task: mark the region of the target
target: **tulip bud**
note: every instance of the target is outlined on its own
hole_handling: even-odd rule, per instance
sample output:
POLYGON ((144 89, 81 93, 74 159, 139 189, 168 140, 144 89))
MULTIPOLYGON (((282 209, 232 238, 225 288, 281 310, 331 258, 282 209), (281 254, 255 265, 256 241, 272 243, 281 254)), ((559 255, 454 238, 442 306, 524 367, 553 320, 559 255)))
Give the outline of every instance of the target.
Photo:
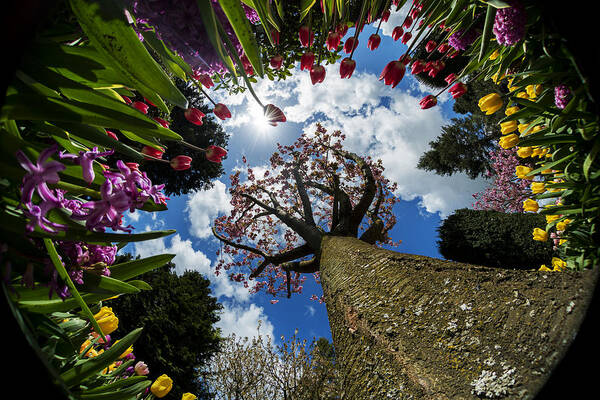
POLYGON ((356 62, 350 58, 346 57, 347 58, 344 58, 340 64, 340 75, 342 79, 351 77, 356 66, 356 62))
POLYGON ((118 327, 118 319, 113 312, 111 308, 103 306, 98 313, 94 315, 94 318, 97 322, 101 329, 103 334, 106 335, 110 334, 115 331, 118 327))
POLYGON ((150 388, 151 393, 156 397, 161 398, 167 395, 170 391, 172 389, 173 383, 172 379, 165 374, 163 374, 156 379, 152 384, 150 388))
POLYGON ((131 105, 132 103, 132 101, 129 97, 125 96, 121 96, 125 102, 126 104, 131 105))
POLYGON ((428 109, 437 105, 437 97, 432 95, 429 95, 425 97, 420 101, 420 105, 421 109, 428 109))
POLYGON ((196 125, 202 125, 203 123, 202 118, 205 117, 205 114, 199 110, 195 108, 188 108, 184 113, 185 118, 190 122, 196 125))
POLYGON ((323 82, 325 78, 326 72, 324 67, 320 65, 316 65, 311 69, 310 73, 311 81, 313 85, 323 82))
POLYGON ((370 50, 375 50, 379 45, 381 41, 381 37, 377 34, 373 34, 369 37, 368 41, 367 46, 370 50))
POLYGON ((392 37, 394 41, 395 41, 399 40, 402 36, 404 32, 402 26, 399 26, 395 27, 392 33, 392 37))
MULTIPOLYGON (((149 156, 155 158, 161 159, 164 153, 165 152, 158 149, 154 148, 150 146, 144 146, 141 151, 141 153, 149 156)), ((145 157, 145 159, 150 160, 153 158, 145 157)))
POLYGON ((467 92, 467 88, 465 84, 461 82, 457 82, 453 87, 449 89, 449 93, 451 94, 454 99, 458 98, 465 94, 467 92))
POLYGON ((405 66, 408 65, 411 61, 412 60, 409 54, 408 53, 404 53, 399 59, 405 66))
POLYGON ((346 24, 339 24, 336 29, 336 30, 340 35, 340 39, 344 37, 346 34, 348 30, 348 25, 346 24))
POLYGON ((305 70, 306 69, 310 71, 311 70, 314 63, 315 56, 314 53, 310 52, 306 52, 301 56, 301 60, 300 64, 301 70, 305 70))
POLYGON ((147 375, 149 374, 149 370, 147 365, 144 362, 140 361, 138 362, 137 362, 134 368, 135 373, 138 375, 147 375))
POLYGON ((221 147, 212 145, 209 145, 206 150, 205 156, 206 155, 206 160, 216 163, 220 163, 222 158, 226 156, 227 155, 227 151, 221 147))
POLYGON ((308 26, 301 26, 299 30, 299 37, 301 44, 302 47, 308 47, 312 46, 314 39, 314 35, 308 26))
POLYGON ((403 44, 407 44, 408 41, 412 38, 412 34, 409 32, 405 32, 403 36, 401 41, 403 44))
POLYGON ((349 54, 357 47, 359 42, 358 38, 357 37, 355 41, 355 37, 351 37, 347 39, 344 45, 344 52, 348 54, 349 54))
POLYGON ((273 40, 273 41, 277 46, 280 42, 280 36, 279 31, 278 31, 275 29, 272 30, 271 31, 271 36, 273 40))
POLYGON ((452 74, 447 75, 445 79, 444 79, 447 84, 449 85, 451 84, 456 80, 457 76, 455 73, 450 73, 452 74))
POLYGON ((277 126, 277 122, 286 122, 286 118, 283 112, 277 107, 272 104, 267 104, 264 108, 264 115, 271 126, 277 126))
POLYGON ((163 127, 168 129, 169 127, 169 122, 163 119, 156 117, 155 116, 154 120, 159 123, 163 127))
POLYGON ((213 112, 216 116, 222 120, 224 120, 228 118, 231 118, 231 114, 229 110, 225 105, 221 103, 216 103, 215 108, 214 107, 213 112))
POLYGON ((133 107, 145 114, 147 114, 149 107, 148 105, 144 103, 139 101, 136 101, 132 103, 132 105, 133 107))
POLYGON ((437 45, 438 44, 434 41, 430 40, 431 41, 428 41, 425 47, 425 50, 429 53, 436 49, 437 45))
POLYGON ((384 80, 385 85, 392 85, 392 89, 401 81, 404 75, 405 71, 405 67, 403 63, 399 61, 390 61, 386 66, 380 75, 379 80, 384 80))
POLYGON ((411 68, 411 72, 413 75, 418 74, 424 71, 425 67, 425 63, 421 60, 417 60, 412 64, 411 68))
POLYGON ((106 134, 113 139, 118 141, 119 140, 117 136, 114 132, 107 130, 106 129, 106 134))
POLYGON ((202 83, 202 85, 206 87, 206 88, 210 88, 214 86, 214 83, 211 78, 210 75, 206 74, 194 73, 194 78, 202 83))
POLYGON ((192 158, 188 156, 180 155, 179 155, 170 160, 170 164, 173 169, 179 171, 189 169, 191 166, 192 158))
POLYGON ((272 57, 270 61, 270 63, 271 67, 277 70, 279 70, 281 67, 283 62, 283 58, 282 56, 278 54, 278 55, 272 57))
POLYGON ((381 18, 383 22, 387 22, 390 16, 390 12, 389 10, 385 10, 382 14, 381 18))
POLYGON ((410 28, 413 22, 413 18, 411 16, 407 16, 402 26, 406 29, 410 28))
POLYGON ((330 51, 335 51, 339 47, 341 40, 341 35, 336 31, 332 32, 330 32, 326 40, 327 48, 330 51))

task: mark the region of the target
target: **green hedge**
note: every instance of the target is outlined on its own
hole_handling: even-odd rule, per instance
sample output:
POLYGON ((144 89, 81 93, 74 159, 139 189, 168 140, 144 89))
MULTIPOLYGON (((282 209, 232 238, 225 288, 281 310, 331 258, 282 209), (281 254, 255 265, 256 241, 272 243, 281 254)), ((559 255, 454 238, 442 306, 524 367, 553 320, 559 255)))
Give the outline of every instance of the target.
POLYGON ((443 257, 449 260, 502 268, 537 269, 543 264, 550 265, 553 253, 552 246, 552 241, 540 242, 532 240, 532 232, 535 227, 546 226, 545 217, 537 214, 507 213, 485 210, 460 209, 445 219, 438 229, 439 238, 438 245, 439 250, 443 257))

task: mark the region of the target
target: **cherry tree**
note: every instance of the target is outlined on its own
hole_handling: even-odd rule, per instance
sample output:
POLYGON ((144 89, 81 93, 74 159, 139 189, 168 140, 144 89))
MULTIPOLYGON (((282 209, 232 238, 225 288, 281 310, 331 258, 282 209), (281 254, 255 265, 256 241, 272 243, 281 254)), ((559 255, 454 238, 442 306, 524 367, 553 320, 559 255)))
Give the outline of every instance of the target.
POLYGON ((284 294, 301 293, 307 274, 312 274, 319 283, 321 239, 326 236, 352 236, 371 244, 397 245, 388 234, 397 221, 391 210, 398 200, 393 194, 397 186, 383 176, 384 169, 381 162, 344 150, 342 144, 346 136, 339 131, 330 133, 318 123, 314 135, 303 134, 296 142, 288 146, 278 145, 278 151, 271 156, 269 167, 259 179, 252 168, 247 167, 247 181, 241 182, 239 170, 231 176, 232 212, 215 220, 214 235, 224 243, 221 259, 217 266, 217 274, 226 271, 232 280, 241 282, 253 292, 263 291, 276 297, 284 294))

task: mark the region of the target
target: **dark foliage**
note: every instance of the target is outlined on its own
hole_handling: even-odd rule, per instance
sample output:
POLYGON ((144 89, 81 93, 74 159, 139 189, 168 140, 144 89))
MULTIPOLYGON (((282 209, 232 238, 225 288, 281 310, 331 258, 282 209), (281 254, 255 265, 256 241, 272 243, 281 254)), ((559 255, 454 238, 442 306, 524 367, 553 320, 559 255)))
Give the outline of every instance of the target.
POLYGON ((445 259, 461 262, 503 268, 538 269, 541 264, 551 265, 552 252, 552 245, 550 241, 540 242, 532 240, 532 232, 534 228, 546 225, 544 216, 536 214, 510 213, 504 213, 488 210, 482 210, 460 209, 444 220, 438 230, 439 237, 438 248, 445 259))
MULTIPOLYGON (((197 369, 207 364, 211 356, 218 351, 220 340, 219 332, 214 324, 219 321, 218 312, 222 307, 212 295, 209 286, 210 282, 198 272, 188 271, 179 277, 172 271, 174 265, 170 264, 142 275, 141 278, 152 286, 152 290, 111 300, 109 304, 119 319, 119 331, 127 332, 139 327, 144 327, 143 335, 134 344, 134 353, 137 361, 144 361, 150 369, 150 377, 154 379, 163 374, 167 374, 174 382, 173 388, 165 399, 180 399, 185 392, 195 393, 200 399, 207 398, 202 383, 198 378, 197 369)), ((125 257, 117 262, 122 262, 129 257, 125 257)))

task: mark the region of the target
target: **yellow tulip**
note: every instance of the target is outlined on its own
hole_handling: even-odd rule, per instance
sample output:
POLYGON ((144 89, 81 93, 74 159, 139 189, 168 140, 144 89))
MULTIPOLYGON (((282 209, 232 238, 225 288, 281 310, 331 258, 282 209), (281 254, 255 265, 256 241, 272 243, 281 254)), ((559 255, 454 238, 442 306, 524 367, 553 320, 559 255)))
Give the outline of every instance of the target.
POLYGON ((512 120, 514 121, 509 121, 501 123, 500 122, 502 136, 513 132, 517 130, 518 126, 517 121, 512 120))
POLYGON ((548 234, 545 230, 538 228, 534 228, 533 233, 533 240, 537 241, 541 241, 544 242, 548 240, 548 234))
POLYGON ((486 113, 486 115, 491 115, 497 111, 503 106, 503 102, 500 95, 496 93, 492 93, 485 96, 480 99, 478 104, 481 111, 486 113))
POLYGON ((513 106, 511 107, 507 107, 505 110, 505 115, 508 116, 512 115, 513 114, 518 111, 519 111, 519 107, 517 106, 513 106))
POLYGON ((535 85, 529 85, 526 87, 526 91, 529 97, 531 98, 535 98, 538 96, 537 95, 541 94, 542 90, 542 89, 541 85, 537 84, 535 85))
POLYGON ((190 393, 184 393, 181 400, 196 400, 197 398, 194 394, 190 393))
POLYGON ((115 331, 118 327, 118 319, 113 312, 111 308, 103 306, 100 311, 96 314, 94 316, 100 327, 104 335, 110 334, 115 331))
POLYGON ((564 239, 560 239, 559 242, 559 246, 563 244, 568 240, 564 239))
POLYGON ((568 219, 564 219, 566 220, 561 221, 556 224, 556 229, 559 231, 563 231, 565 230, 567 225, 572 221, 568 219))
POLYGON ((156 397, 161 398, 165 396, 169 393, 172 388, 173 383, 172 379, 165 374, 163 374, 156 379, 151 386, 150 390, 156 397))
MULTIPOLYGON (((133 345, 130 345, 119 357, 119 359, 121 359, 125 357, 129 354, 133 352, 133 345)), ((116 340, 113 345, 119 342, 119 340, 116 340)))
POLYGON ((539 208, 539 206, 537 202, 535 200, 531 199, 528 199, 523 202, 523 207, 524 211, 533 212, 537 212, 539 208))
POLYGON ((500 138, 499 143, 500 146, 505 149, 508 149, 513 147, 519 143, 519 139, 518 135, 514 134, 510 134, 500 138))
MULTIPOLYGON (((522 123, 520 124, 518 124, 518 129, 519 133, 523 134, 526 131, 530 124, 522 123)), ((529 134, 528 132, 527 134, 529 134)))
POLYGON ((560 218, 560 215, 546 215, 546 220, 547 224, 548 224, 560 218))
POLYGON ((520 147, 517 151, 517 155, 522 158, 525 158, 531 156, 533 152, 533 148, 531 147, 520 147))
POLYGON ((547 267, 545 266, 547 265, 542 264, 539 269, 539 271, 543 271, 546 272, 553 271, 547 267))
POLYGON ((528 96, 527 92, 519 92, 516 97, 525 99, 529 99, 529 94, 528 96))
POLYGON ((537 194, 542 193, 546 191, 545 184, 544 182, 533 182, 532 181, 531 186, 532 193, 537 194))
POLYGON ((534 157, 540 155, 542 151, 542 148, 538 147, 539 146, 534 146, 533 148, 532 155, 530 156, 534 157))
POLYGON ((561 259, 557 257, 553 257, 552 260, 553 271, 563 271, 566 269, 567 263, 561 259))
POLYGON ((533 180, 534 176, 527 176, 527 174, 533 170, 532 168, 525 166, 517 166, 516 169, 516 176, 521 179, 533 180))
POLYGON ((500 54, 499 49, 497 49, 489 56, 489 60, 493 60, 497 59, 500 54))
POLYGON ((543 125, 536 125, 536 126, 532 128, 531 133, 538 133, 536 132, 543 130, 541 129, 545 129, 545 126, 543 125))

